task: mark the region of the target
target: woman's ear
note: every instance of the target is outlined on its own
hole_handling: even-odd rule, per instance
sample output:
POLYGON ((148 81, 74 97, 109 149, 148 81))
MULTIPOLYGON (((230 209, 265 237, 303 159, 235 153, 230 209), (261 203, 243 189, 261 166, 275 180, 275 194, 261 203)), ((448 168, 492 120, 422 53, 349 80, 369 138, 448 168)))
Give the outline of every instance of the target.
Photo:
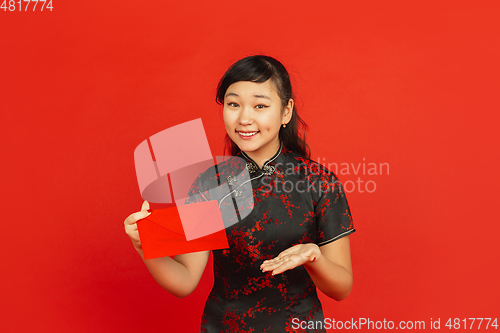
POLYGON ((293 113, 294 103, 293 99, 289 99, 288 103, 284 110, 282 118, 282 124, 288 124, 290 121, 293 113))

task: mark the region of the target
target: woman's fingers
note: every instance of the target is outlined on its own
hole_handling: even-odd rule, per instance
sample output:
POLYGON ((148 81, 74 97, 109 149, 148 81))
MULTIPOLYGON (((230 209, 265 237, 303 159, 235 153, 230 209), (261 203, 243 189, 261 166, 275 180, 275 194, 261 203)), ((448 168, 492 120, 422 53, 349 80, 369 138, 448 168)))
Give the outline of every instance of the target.
MULTIPOLYGON (((129 225, 133 225, 138 221, 150 215, 152 213, 151 212, 147 210, 148 208, 145 211, 144 209, 138 212, 133 213, 127 217, 125 221, 124 222, 125 226, 129 225)), ((146 202, 145 201, 147 207, 149 207, 149 204, 146 202)), ((143 209, 145 205, 145 204, 143 204, 143 209)))
POLYGON ((142 204, 141 211, 147 210, 146 211, 150 209, 150 207, 149 202, 145 200, 142 204))
POLYGON ((298 266, 297 264, 292 261, 286 261, 284 262, 272 271, 272 275, 274 275, 282 273, 288 270, 290 270, 298 266))
POLYGON ((264 261, 260 267, 263 272, 272 271, 273 275, 281 273, 287 270, 293 269, 310 261, 315 261, 321 253, 317 245, 315 244, 298 244, 287 249, 283 251, 276 257, 272 259, 264 261))
POLYGON ((261 266, 261 270, 264 272, 272 271, 273 275, 281 273, 287 270, 293 269, 294 268, 300 265, 300 262, 297 262, 293 257, 288 256, 281 258, 277 258, 264 262, 261 266))
POLYGON ((280 260, 281 261, 276 261, 269 263, 261 265, 261 269, 263 272, 272 271, 274 270, 283 264, 285 262, 280 260))
POLYGON ((126 234, 130 237, 132 241, 136 243, 140 243, 140 239, 137 225, 137 221, 143 219, 152 213, 148 211, 149 207, 149 203, 145 200, 142 205, 142 210, 138 212, 133 213, 126 218, 124 222, 124 226, 126 234))
POLYGON ((293 255, 289 255, 281 258, 277 257, 273 259, 264 261, 262 265, 261 264, 261 269, 263 269, 263 271, 269 271, 274 269, 286 263, 290 262, 294 264, 295 259, 293 255))
POLYGON ((126 233, 130 238, 134 246, 137 250, 142 249, 139 232, 138 233, 137 221, 145 218, 151 214, 150 209, 149 203, 147 201, 144 201, 141 207, 141 211, 130 214, 124 221, 124 228, 126 233))
POLYGON ((288 256, 284 258, 276 258, 269 260, 264 261, 261 266, 261 268, 268 267, 276 267, 284 262, 289 260, 288 256))

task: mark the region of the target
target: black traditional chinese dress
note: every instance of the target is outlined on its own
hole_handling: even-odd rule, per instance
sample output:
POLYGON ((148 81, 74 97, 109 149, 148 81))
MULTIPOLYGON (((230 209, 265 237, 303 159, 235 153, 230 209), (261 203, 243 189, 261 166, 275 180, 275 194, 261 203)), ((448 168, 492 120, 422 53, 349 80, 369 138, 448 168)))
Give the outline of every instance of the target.
POLYGON ((202 318, 201 332, 211 333, 316 332, 327 332, 323 330, 303 330, 296 328, 301 321, 324 321, 322 307, 318 298, 315 285, 303 265, 272 277, 271 272, 261 272, 260 266, 264 260, 272 259, 291 246, 302 243, 315 243, 321 246, 354 232, 350 210, 342 186, 334 174, 316 162, 289 151, 282 145, 276 154, 263 165, 262 169, 242 151, 237 155, 241 158, 231 158, 200 175, 191 188, 191 193, 205 193, 199 197, 206 200, 211 187, 226 185, 230 192, 219 198, 221 211, 226 207, 236 207, 234 217, 226 217, 226 232, 230 249, 214 250, 214 286, 207 300, 202 318), (241 198, 243 186, 251 186, 247 197, 248 205, 242 204, 241 198), (237 178, 245 167, 248 171, 246 180, 237 178))

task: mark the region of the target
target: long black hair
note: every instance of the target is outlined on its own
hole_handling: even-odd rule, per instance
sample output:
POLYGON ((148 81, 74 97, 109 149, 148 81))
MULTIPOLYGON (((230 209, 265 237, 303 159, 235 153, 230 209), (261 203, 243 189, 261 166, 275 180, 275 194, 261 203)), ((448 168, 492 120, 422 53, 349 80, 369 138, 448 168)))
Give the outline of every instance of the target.
MULTIPOLYGON (((224 96, 229 86, 234 83, 241 81, 247 81, 259 83, 263 83, 270 79, 275 85, 282 104, 282 111, 286 107, 290 99, 294 98, 290 79, 287 71, 283 65, 277 60, 271 57, 263 55, 254 55, 242 59, 233 64, 226 72, 219 82, 217 89, 216 102, 221 105, 224 105, 224 96)), ((307 125, 300 117, 297 112, 297 109, 294 102, 291 119, 285 128, 281 127, 279 133, 279 137, 284 146, 289 150, 308 158, 310 157, 310 149, 305 140, 307 125)), ((225 142, 225 150, 230 152, 233 156, 240 152, 239 148, 226 133, 225 142)))

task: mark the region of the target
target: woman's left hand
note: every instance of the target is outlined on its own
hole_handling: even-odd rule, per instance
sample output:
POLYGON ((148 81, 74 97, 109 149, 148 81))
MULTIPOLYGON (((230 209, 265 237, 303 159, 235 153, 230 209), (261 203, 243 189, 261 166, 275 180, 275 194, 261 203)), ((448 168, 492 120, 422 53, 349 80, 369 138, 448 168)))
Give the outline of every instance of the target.
POLYGON ((317 244, 312 243, 308 243, 306 244, 299 244, 292 247, 280 253, 277 257, 270 260, 264 261, 260 268, 264 272, 268 271, 272 271, 272 274, 275 275, 294 268, 309 262, 313 262, 319 259, 321 255, 321 252, 317 244))

